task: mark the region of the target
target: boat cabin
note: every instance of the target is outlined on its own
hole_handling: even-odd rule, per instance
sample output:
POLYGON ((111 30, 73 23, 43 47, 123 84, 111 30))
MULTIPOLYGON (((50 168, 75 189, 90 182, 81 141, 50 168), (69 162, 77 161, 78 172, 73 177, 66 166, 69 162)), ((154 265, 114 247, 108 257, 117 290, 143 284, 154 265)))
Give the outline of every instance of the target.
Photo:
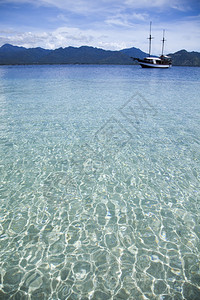
POLYGON ((144 58, 144 62, 156 65, 170 64, 171 60, 171 58, 166 56, 161 56, 160 58, 156 57, 148 57, 144 58))
POLYGON ((143 59, 145 60, 144 61, 148 62, 146 63, 157 64, 161 64, 161 59, 156 57, 147 57, 143 59))

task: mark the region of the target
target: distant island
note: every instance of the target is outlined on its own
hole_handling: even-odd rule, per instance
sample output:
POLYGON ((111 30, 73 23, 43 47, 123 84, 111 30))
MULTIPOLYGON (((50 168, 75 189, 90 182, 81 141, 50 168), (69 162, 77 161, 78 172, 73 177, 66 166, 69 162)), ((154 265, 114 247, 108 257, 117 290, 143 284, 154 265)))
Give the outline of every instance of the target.
MULTIPOLYGON (((130 58, 133 57, 142 58, 148 56, 147 54, 139 49, 134 47, 117 51, 105 50, 98 48, 91 47, 87 46, 82 46, 78 48, 74 47, 60 48, 53 50, 44 49, 39 47, 35 48, 28 48, 15 46, 8 44, 6 44, 0 47, 0 65, 20 65, 59 64, 95 64, 130 65, 138 64, 130 58)), ((174 53, 167 54, 172 57, 173 66, 200 66, 200 52, 188 52, 185 50, 181 50, 174 53)))

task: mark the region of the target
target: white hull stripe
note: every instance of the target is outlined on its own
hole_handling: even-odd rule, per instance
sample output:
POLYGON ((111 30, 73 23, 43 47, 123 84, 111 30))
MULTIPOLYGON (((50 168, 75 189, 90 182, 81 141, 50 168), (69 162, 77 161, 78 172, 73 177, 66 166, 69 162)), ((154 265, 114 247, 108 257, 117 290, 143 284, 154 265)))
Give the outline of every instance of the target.
POLYGON ((147 63, 140 62, 141 67, 142 65, 145 66, 155 68, 168 68, 172 66, 168 64, 167 65, 163 65, 159 64, 161 65, 157 64, 147 63))

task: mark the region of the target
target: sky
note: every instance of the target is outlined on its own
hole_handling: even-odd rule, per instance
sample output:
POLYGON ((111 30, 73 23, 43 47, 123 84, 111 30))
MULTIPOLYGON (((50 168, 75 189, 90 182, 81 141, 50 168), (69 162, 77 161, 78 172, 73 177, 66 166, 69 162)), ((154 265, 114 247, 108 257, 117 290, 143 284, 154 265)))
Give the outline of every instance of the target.
POLYGON ((172 53, 184 49, 188 51, 200 51, 200 0, 0 0, 0 46, 6 43, 18 46, 23 46, 28 48, 39 47, 47 49, 53 49, 70 46, 79 47, 84 45, 96 47, 108 50, 117 50, 134 47, 138 48, 145 52, 148 52, 148 42, 149 28, 150 20, 152 23, 152 35, 154 38, 152 42, 152 53, 158 55, 161 53, 161 41, 164 28, 165 30, 165 53, 172 53))

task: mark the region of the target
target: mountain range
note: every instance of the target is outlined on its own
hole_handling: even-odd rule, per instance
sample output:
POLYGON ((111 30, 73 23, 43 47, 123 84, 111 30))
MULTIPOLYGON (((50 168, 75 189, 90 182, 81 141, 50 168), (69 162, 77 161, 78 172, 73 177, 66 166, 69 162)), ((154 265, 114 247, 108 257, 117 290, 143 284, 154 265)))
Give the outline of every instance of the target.
MULTIPOLYGON (((123 65, 136 64, 136 62, 130 58, 133 57, 142 58, 147 56, 147 54, 139 49, 134 47, 128 49, 124 49, 119 51, 103 50, 103 49, 86 46, 82 46, 78 48, 74 47, 59 48, 54 50, 43 49, 39 47, 35 48, 27 48, 15 46, 8 44, 6 44, 0 47, 0 65, 11 65, 34 64, 114 64, 123 65)), ((200 52, 188 52, 185 50, 181 50, 174 53, 169 54, 172 59, 173 65, 180 66, 200 66, 200 52)))

